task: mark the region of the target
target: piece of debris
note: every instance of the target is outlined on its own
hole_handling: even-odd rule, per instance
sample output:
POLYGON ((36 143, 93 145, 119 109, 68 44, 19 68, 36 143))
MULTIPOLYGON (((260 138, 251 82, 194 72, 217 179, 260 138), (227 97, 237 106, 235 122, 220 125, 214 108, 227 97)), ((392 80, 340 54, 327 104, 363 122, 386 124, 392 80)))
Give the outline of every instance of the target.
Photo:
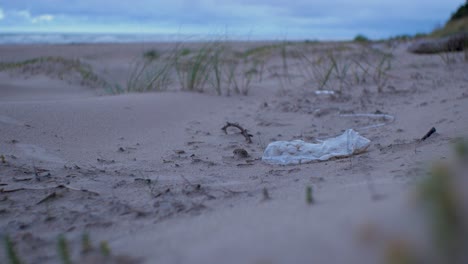
POLYGON ((241 148, 238 148, 233 151, 233 153, 235 158, 240 159, 244 159, 250 157, 250 156, 246 150, 241 148))
POLYGON ((233 127, 238 128, 241 132, 241 133, 245 138, 248 143, 252 143, 252 139, 253 135, 249 134, 247 129, 245 129, 237 123, 233 123, 227 122, 227 124, 221 128, 225 133, 226 135, 227 133, 227 128, 229 127, 233 127))
POLYGON ((334 95, 335 93, 334 91, 328 90, 316 90, 315 93, 317 95, 334 95))
POLYGON ((432 127, 421 139, 421 141, 424 141, 436 132, 436 131, 435 127, 432 127))
POLYGON ((370 145, 370 140, 361 136, 357 132, 352 129, 348 129, 341 135, 334 138, 330 138, 317 144, 305 142, 301 140, 285 141, 276 141, 269 144, 265 150, 261 160, 269 164, 280 165, 301 164, 316 161, 324 161, 333 158, 342 158, 365 152, 370 145))

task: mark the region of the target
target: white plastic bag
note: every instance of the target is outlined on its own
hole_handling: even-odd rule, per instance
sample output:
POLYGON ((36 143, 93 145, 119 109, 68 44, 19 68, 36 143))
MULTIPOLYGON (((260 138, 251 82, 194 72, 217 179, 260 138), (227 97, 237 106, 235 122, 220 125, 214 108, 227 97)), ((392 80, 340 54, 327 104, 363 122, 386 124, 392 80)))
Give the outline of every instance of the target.
POLYGON ((315 161, 324 161, 333 158, 339 158, 346 157, 366 151, 370 144, 370 140, 361 136, 357 132, 352 129, 348 129, 341 135, 337 137, 328 139, 318 144, 308 143, 301 140, 285 141, 276 141, 269 144, 265 150, 263 155, 262 160, 270 164, 281 165, 300 164, 315 161))

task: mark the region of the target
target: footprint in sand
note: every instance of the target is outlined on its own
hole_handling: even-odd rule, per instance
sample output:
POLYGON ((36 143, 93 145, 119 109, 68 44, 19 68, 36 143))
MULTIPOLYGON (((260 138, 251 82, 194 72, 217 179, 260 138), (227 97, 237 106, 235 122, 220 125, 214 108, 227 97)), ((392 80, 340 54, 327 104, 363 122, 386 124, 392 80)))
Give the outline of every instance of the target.
POLYGON ((48 153, 48 151, 47 150, 36 145, 30 144, 16 144, 16 145, 25 155, 35 159, 47 162, 58 163, 65 163, 65 161, 61 158, 52 154, 48 153))

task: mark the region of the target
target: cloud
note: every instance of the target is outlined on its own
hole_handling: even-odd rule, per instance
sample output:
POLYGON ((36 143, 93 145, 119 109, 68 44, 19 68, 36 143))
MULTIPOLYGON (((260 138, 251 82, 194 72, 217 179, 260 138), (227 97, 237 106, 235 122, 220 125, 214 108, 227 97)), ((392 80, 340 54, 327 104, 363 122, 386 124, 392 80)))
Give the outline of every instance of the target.
POLYGON ((32 15, 31 14, 29 10, 20 10, 18 11, 13 11, 12 14, 29 22, 34 24, 44 22, 49 22, 54 20, 54 16, 49 14, 43 14, 34 16, 32 15))
POLYGON ((54 16, 52 15, 45 14, 47 15, 43 15, 37 16, 32 18, 31 21, 32 23, 49 22, 54 20, 54 16))
POLYGON ((2 8, 0 8, 0 20, 3 20, 5 17, 4 12, 2 8))

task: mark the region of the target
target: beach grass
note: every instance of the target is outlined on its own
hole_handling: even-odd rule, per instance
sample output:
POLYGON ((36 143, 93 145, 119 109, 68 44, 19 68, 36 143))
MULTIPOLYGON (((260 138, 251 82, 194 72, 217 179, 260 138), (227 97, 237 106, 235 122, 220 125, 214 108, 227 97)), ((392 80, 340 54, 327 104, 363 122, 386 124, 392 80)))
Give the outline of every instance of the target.
POLYGON ((379 53, 365 45, 353 46, 354 42, 338 43, 322 46, 314 42, 273 41, 265 44, 253 44, 239 51, 235 50, 231 42, 220 39, 196 43, 179 42, 166 49, 149 49, 136 58, 131 65, 125 83, 110 84, 94 72, 91 66, 76 59, 67 59, 60 57, 42 57, 16 62, 0 62, 0 71, 15 70, 36 72, 43 71, 61 78, 66 74, 78 73, 84 84, 104 88, 111 94, 139 92, 160 92, 174 90, 222 95, 249 95, 253 86, 259 86, 265 79, 263 74, 267 71, 283 91, 306 84, 314 90, 329 89, 341 94, 347 91, 353 86, 373 83, 379 92, 383 90, 389 79, 387 72, 391 69, 392 54, 379 53), (355 52, 366 54, 356 59, 355 52), (366 57, 374 57, 367 61, 366 57))
MULTIPOLYGON (((84 233, 81 238, 81 250, 79 256, 81 256, 81 260, 86 259, 85 257, 90 254, 97 254, 103 256, 102 260, 107 261, 104 263, 114 263, 113 258, 115 257, 112 253, 111 249, 108 242, 104 240, 99 242, 99 246, 97 248, 93 247, 92 242, 88 233, 84 233)), ((64 234, 60 234, 57 239, 57 245, 56 249, 57 255, 57 260, 61 263, 65 264, 80 263, 90 263, 87 261, 84 262, 78 261, 73 257, 71 244, 64 234)), ((19 264, 26 263, 19 257, 21 256, 16 249, 15 244, 12 240, 9 235, 4 235, 3 238, 4 245, 6 256, 5 254, 6 260, 0 259, 0 263, 4 263, 1 261, 6 261, 5 263, 12 264, 19 264)))
POLYGON ((202 43, 196 48, 186 46, 185 43, 175 43, 172 48, 164 52, 159 53, 157 59, 152 59, 155 57, 151 49, 143 54, 143 59, 135 62, 131 69, 125 90, 116 88, 112 91, 121 92, 139 92, 162 91, 168 90, 169 86, 177 86, 180 90, 184 91, 204 93, 213 93, 219 95, 247 95, 254 80, 261 82, 263 73, 265 66, 265 59, 263 59, 263 51, 271 49, 263 47, 253 51, 237 54, 228 43, 220 40, 216 40, 202 43), (253 78, 258 75, 260 78, 253 78))
POLYGON ((4 242, 7 260, 7 263, 12 264, 19 264, 23 263, 20 258, 15 248, 15 246, 13 242, 9 236, 5 234, 4 238, 4 242))
POLYGON ((96 74, 91 66, 77 59, 70 59, 59 57, 45 56, 47 57, 41 57, 15 62, 0 62, 0 71, 12 71, 17 70, 33 74, 44 73, 62 79, 74 73, 78 73, 81 79, 81 84, 93 87, 102 87, 108 84, 107 82, 96 74))

